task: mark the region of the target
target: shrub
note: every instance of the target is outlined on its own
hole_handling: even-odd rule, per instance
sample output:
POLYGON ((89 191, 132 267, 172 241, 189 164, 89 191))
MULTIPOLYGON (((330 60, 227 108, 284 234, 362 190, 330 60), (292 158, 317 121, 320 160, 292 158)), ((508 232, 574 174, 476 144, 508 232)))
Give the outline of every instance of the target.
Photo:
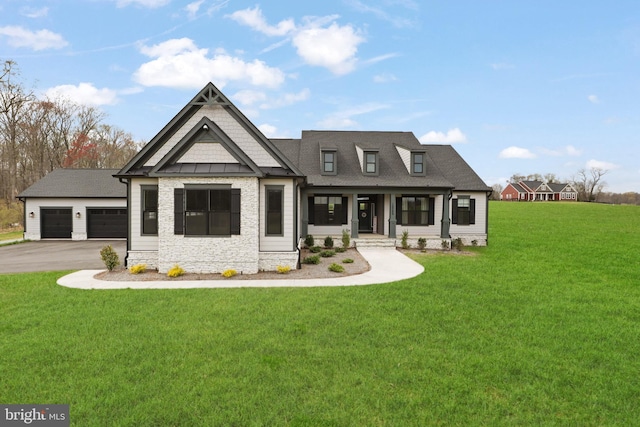
POLYGON ((411 246, 408 244, 408 240, 409 234, 407 230, 406 230, 402 232, 401 243, 403 249, 407 249, 411 246))
POLYGON ((452 241, 452 248, 454 248, 459 251, 462 251, 464 247, 464 244, 461 238, 459 237, 453 240, 452 241))
POLYGON ((106 245, 108 246, 103 247, 100 252, 101 258, 107 267, 108 271, 112 271, 114 268, 120 264, 119 259, 117 252, 113 249, 111 245, 106 245))
POLYGON ((178 265, 174 265, 167 273, 167 276, 170 277, 177 277, 181 276, 185 274, 185 270, 183 269, 178 265))
POLYGON ((303 265, 304 264, 319 264, 320 262, 320 256, 318 255, 314 255, 306 257, 302 260, 303 265))
POLYGON ((320 256, 325 258, 332 257, 337 253, 333 250, 325 250, 321 252, 320 251, 320 256))
POLYGON ((354 260, 350 258, 346 258, 342 260, 342 263, 354 263, 354 260))
POLYGON ((334 249, 336 253, 343 253, 347 251, 347 248, 343 247, 338 247, 334 249))
POLYGON ((291 268, 290 266, 283 266, 279 265, 276 267, 277 273, 282 274, 286 274, 290 272, 291 268))
POLYGON ((345 270, 343 266, 339 264, 333 263, 327 268, 330 270, 330 271, 338 273, 344 272, 345 270))
POLYGON ((228 278, 232 277, 236 275, 237 275, 237 271, 233 269, 228 269, 224 271, 223 270, 222 275, 223 277, 228 278))
POLYGON ((347 249, 350 245, 350 234, 349 230, 345 229, 343 229, 342 232, 342 244, 344 249, 347 249))
POLYGON ((309 248, 313 247, 315 244, 313 235, 307 235, 304 241, 306 247, 309 248))
POLYGON ((472 246, 476 247, 477 245, 478 247, 478 241, 474 239, 474 240, 471 241, 472 246))
POLYGON ((310 252, 314 253, 318 253, 322 251, 322 248, 319 246, 314 246, 310 247, 310 252))
POLYGON ((425 238, 421 237, 422 238, 419 238, 417 242, 418 246, 418 248, 422 251, 424 251, 426 247, 426 243, 427 243, 425 238))
POLYGON ((324 240, 324 247, 329 249, 333 248, 334 244, 333 238, 331 236, 327 236, 324 240))
POLYGON ((443 239, 441 242, 441 248, 444 250, 449 250, 449 243, 448 241, 443 239))
POLYGON ((134 265, 129 268, 129 272, 132 274, 140 274, 145 272, 146 270, 146 264, 137 264, 135 265, 134 265))

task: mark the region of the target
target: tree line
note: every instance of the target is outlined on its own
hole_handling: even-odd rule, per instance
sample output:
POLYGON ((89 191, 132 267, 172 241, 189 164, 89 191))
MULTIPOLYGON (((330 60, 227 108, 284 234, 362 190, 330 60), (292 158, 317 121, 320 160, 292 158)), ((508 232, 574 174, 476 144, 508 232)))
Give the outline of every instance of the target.
POLYGON ((142 144, 135 142, 131 134, 105 122, 106 114, 95 107, 79 104, 63 98, 39 99, 35 96, 33 90, 27 89, 20 79, 18 67, 14 61, 5 60, 0 73, 0 200, 9 207, 16 202, 15 196, 56 168, 120 168, 138 151, 142 144))

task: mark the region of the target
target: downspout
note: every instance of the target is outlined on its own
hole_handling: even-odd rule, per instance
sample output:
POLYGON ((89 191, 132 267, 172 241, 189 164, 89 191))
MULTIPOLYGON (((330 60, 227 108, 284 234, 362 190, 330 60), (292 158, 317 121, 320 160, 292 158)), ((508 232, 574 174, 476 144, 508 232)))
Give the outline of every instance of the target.
POLYGON ((485 217, 485 232, 487 237, 486 240, 486 244, 488 247, 489 235, 488 237, 489 215, 489 201, 490 197, 493 192, 493 190, 487 192, 486 202, 485 217))
POLYGON ((26 198, 22 198, 18 197, 18 200, 22 202, 23 204, 23 241, 24 239, 27 231, 26 226, 27 211, 26 206, 26 198))
POLYGON ((119 181, 127 186, 127 235, 126 254, 124 258, 124 263, 125 269, 128 265, 128 257, 130 249, 131 236, 130 232, 132 231, 130 226, 131 222, 131 212, 129 208, 129 203, 131 199, 130 184, 130 180, 120 177, 119 176, 119 181))

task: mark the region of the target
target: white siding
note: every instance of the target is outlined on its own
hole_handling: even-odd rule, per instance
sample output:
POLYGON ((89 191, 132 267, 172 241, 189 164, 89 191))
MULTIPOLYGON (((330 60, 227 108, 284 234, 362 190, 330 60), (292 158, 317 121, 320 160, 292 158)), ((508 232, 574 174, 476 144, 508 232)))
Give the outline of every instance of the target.
MULTIPOLYGON (((406 226, 400 225, 400 218, 397 218, 396 235, 399 239, 403 233, 406 229, 409 233, 409 237, 439 237, 441 233, 443 197, 442 195, 429 195, 430 197, 434 197, 434 225, 424 226, 406 226)), ((388 220, 384 228, 387 235, 388 233, 388 220)), ((388 219, 388 212, 385 212, 386 218, 388 219)), ((388 203, 386 208, 388 211, 388 203)), ((395 213, 399 214, 399 210, 395 213)))
POLYGON ((227 150, 222 144, 210 142, 195 143, 178 161, 182 163, 230 163, 234 164, 238 162, 227 150))
MULTIPOLYGON (((486 227, 487 213, 486 207, 487 205, 487 195, 483 192, 454 192, 452 199, 461 196, 470 196, 470 198, 475 199, 475 224, 469 225, 463 225, 451 224, 450 231, 451 238, 461 238, 465 245, 470 245, 474 239, 478 245, 482 246, 486 245, 487 233, 486 227)), ((452 208, 450 204, 450 209, 452 208)))
POLYGON ((397 151, 405 166, 407 170, 407 173, 411 173, 411 151, 405 148, 398 146, 396 146, 397 151))
POLYGON ((114 207, 126 209, 126 199, 106 198, 88 198, 84 199, 70 198, 27 198, 25 207, 26 219, 24 238, 31 240, 41 240, 41 231, 40 227, 41 219, 40 208, 70 208, 72 211, 72 240, 83 240, 87 239, 87 208, 103 208, 114 207), (80 219, 75 215, 80 212, 80 219), (33 212, 33 217, 30 216, 30 212, 33 212))
POLYGON ((205 105, 200 108, 185 124, 182 128, 175 133, 147 162, 144 166, 155 166, 203 117, 207 117, 219 126, 243 152, 259 166, 279 166, 279 164, 260 144, 254 137, 250 134, 221 106, 209 106, 205 105))
POLYGON ((152 186, 158 184, 158 180, 154 178, 133 178, 130 184, 131 198, 129 206, 129 212, 131 221, 130 226, 130 236, 131 234, 130 249, 133 251, 158 251, 158 236, 142 236, 142 207, 141 186, 146 185, 152 186))
POLYGON ((294 250, 294 230, 296 219, 294 216, 294 207, 293 203, 296 196, 294 182, 289 179, 267 179, 260 182, 260 251, 265 251, 269 252, 276 251, 289 251, 294 250), (266 236, 266 186, 283 186, 283 236, 266 236))

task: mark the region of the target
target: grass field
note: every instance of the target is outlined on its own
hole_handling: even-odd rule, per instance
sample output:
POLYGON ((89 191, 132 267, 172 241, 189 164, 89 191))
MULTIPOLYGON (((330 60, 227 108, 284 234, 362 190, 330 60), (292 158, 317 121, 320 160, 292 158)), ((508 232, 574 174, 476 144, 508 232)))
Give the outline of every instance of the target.
POLYGON ((476 256, 416 255, 427 271, 415 279, 370 287, 299 289, 231 289, 83 291, 58 287, 54 282, 64 272, 0 276, 0 403, 70 403, 72 425, 147 426, 332 426, 519 425, 636 426, 640 416, 640 207, 585 204, 495 202, 490 205, 490 247, 472 249, 476 256))

